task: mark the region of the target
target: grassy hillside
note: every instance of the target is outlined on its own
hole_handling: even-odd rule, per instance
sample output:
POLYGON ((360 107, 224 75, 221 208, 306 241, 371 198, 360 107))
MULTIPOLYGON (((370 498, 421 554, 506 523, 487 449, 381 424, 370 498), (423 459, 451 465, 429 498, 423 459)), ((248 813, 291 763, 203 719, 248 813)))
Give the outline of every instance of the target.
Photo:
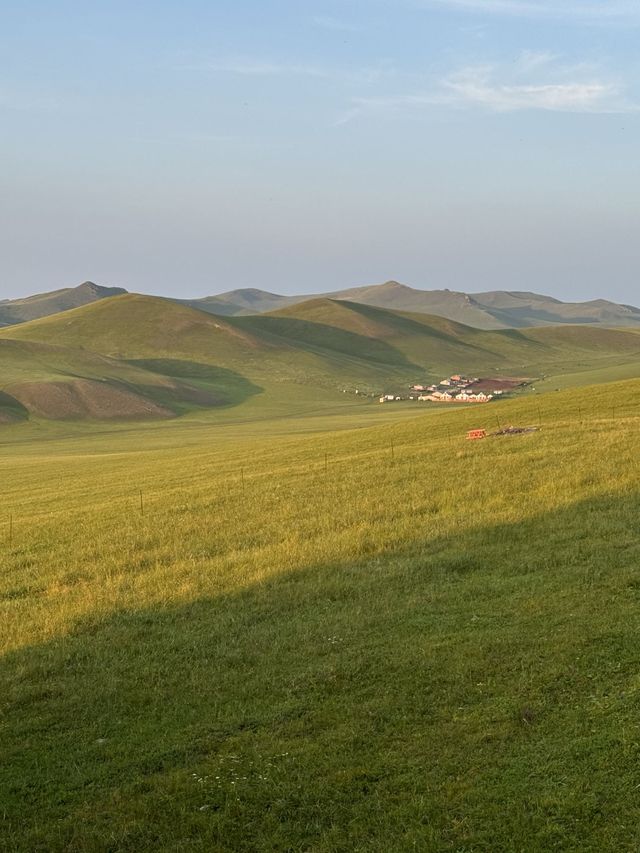
POLYGON ((637 673, 638 547, 637 543, 639 381, 504 403, 499 409, 503 422, 542 424, 540 433, 468 443, 463 435, 470 426, 492 427, 496 409, 448 411, 373 429, 300 435, 296 422, 210 428, 177 423, 85 439, 0 444, 4 491, 0 532, 4 572, 0 573, 2 761, 0 768, 0 847, 6 851, 349 850, 621 851, 638 848, 637 673))
POLYGON ((125 357, 166 352, 177 356, 205 354, 215 349, 221 353, 248 352, 262 348, 261 343, 251 336, 239 333, 225 321, 177 304, 169 300, 131 294, 86 306, 77 310, 44 318, 34 322, 3 331, 2 335, 16 339, 45 341, 73 347, 81 346, 116 357, 125 357))

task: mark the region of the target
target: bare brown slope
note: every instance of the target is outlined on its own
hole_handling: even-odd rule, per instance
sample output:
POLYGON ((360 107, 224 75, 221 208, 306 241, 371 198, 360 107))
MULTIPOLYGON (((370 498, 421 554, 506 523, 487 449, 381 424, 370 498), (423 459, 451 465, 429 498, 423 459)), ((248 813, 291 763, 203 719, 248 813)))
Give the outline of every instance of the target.
POLYGON ((163 418, 172 417, 174 413, 168 409, 134 392, 98 380, 77 379, 68 381, 21 383, 6 388, 7 392, 33 415, 44 418, 58 420, 91 418, 116 420, 146 418, 163 418))

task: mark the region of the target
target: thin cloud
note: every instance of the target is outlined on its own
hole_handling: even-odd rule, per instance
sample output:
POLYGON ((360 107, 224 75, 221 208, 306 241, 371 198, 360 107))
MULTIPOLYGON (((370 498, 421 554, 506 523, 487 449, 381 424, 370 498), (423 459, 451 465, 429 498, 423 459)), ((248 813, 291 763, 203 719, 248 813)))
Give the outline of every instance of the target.
POLYGON ((615 84, 596 80, 581 82, 576 81, 513 85, 498 82, 488 69, 467 68, 443 81, 443 90, 451 92, 451 106, 478 106, 494 112, 509 112, 523 110, 537 110, 559 112, 599 113, 608 112, 628 112, 631 106, 625 103, 620 90, 615 84))
POLYGON ((523 111, 596 114, 638 112, 639 106, 628 99, 622 87, 617 82, 581 75, 571 77, 571 73, 577 74, 581 67, 567 68, 554 64, 556 59, 551 54, 526 52, 510 69, 500 66, 481 66, 465 67, 438 80, 427 91, 353 99, 350 109, 337 120, 336 125, 346 124, 366 114, 387 119, 402 114, 418 114, 429 108, 472 109, 496 113, 523 111), (531 79, 534 71, 539 79, 531 79))

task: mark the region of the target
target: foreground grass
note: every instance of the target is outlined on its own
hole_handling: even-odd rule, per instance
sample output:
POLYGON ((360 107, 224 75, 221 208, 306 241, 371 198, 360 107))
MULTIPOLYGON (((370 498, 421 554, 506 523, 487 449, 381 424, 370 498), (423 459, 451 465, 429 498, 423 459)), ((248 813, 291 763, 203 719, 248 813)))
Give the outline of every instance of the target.
POLYGON ((637 611, 640 582, 638 538, 638 381, 581 393, 569 392, 353 431, 294 435, 295 424, 259 439, 255 426, 227 430, 173 426, 153 431, 0 446, 4 512, 13 514, 12 541, 6 522, 2 531, 0 590, 3 764, 0 768, 1 848, 14 851, 267 850, 432 850, 436 851, 635 850, 640 845, 637 611), (490 426, 497 416, 504 422, 543 422, 539 434, 467 443, 463 435, 470 426, 490 426))

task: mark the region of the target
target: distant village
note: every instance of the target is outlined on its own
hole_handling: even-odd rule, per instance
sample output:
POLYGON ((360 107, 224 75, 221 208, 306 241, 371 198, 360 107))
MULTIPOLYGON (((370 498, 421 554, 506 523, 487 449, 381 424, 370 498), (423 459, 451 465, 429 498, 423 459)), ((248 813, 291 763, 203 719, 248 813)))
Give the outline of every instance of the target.
POLYGON ((380 396, 379 403, 386 403, 409 399, 423 402, 444 403, 486 403, 519 386, 526 385, 527 381, 510 379, 481 379, 477 377, 468 377, 458 374, 454 374, 438 383, 426 386, 419 384, 412 385, 407 396, 392 394, 384 394, 380 396))

